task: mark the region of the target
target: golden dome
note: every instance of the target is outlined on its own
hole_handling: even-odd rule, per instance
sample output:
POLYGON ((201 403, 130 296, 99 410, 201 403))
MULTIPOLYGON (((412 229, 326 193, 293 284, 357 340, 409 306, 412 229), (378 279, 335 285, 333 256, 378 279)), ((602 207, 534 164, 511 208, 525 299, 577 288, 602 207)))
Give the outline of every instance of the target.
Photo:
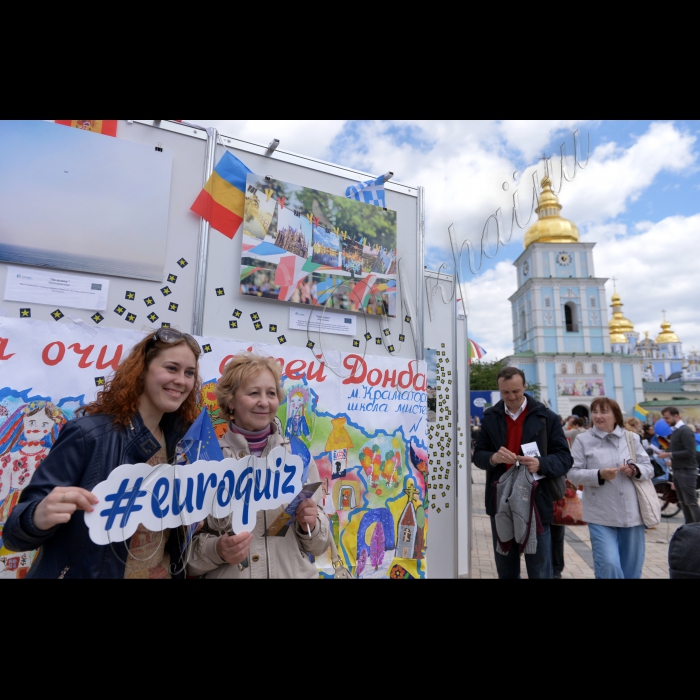
POLYGON ((612 333, 611 331, 610 337, 610 341, 612 345, 619 344, 625 344, 628 342, 627 338, 623 335, 619 333, 612 333))
POLYGON ((671 331, 671 324, 664 319, 661 325, 662 331, 656 338, 656 343, 679 343, 680 341, 678 337, 675 333, 671 331))
POLYGON ((629 340, 625 337, 624 333, 634 332, 634 326, 622 313, 622 304, 620 295, 615 291, 611 299, 611 306, 613 310, 612 317, 609 322, 610 340, 612 344, 625 344, 629 340))
POLYGON ((551 188, 551 179, 546 175, 541 181, 542 191, 538 199, 538 206, 536 210, 539 218, 525 233, 524 242, 525 249, 534 242, 547 243, 574 243, 579 241, 579 233, 577 227, 570 221, 560 216, 561 204, 559 204, 558 198, 551 188))

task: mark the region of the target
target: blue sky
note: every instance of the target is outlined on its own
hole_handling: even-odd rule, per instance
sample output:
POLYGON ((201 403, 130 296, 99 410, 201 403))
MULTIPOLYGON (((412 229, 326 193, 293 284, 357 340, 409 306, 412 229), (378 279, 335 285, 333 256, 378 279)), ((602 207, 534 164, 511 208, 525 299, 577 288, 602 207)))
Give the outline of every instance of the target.
MULTIPOLYGON (((599 277, 617 277, 626 315, 640 333, 659 334, 663 308, 687 350, 700 347, 700 327, 697 323, 697 259, 700 225, 699 121, 519 120, 395 120, 249 121, 197 120, 201 124, 217 126, 224 134, 266 144, 278 137, 283 148, 378 174, 393 170, 397 181, 426 188, 426 220, 428 239, 433 243, 427 251, 427 263, 434 268, 450 259, 446 229, 453 223, 458 240, 479 240, 485 220, 500 206, 509 224, 512 193, 518 190, 522 209, 529 211, 532 172, 542 176, 541 153, 552 156, 557 189, 560 145, 565 142, 571 156, 573 131, 578 130, 585 157, 588 134, 591 144, 589 165, 561 188, 562 215, 577 224, 583 240, 594 241, 595 274, 599 277)), ((485 260, 476 276, 465 270, 465 291, 469 309, 470 335, 488 351, 486 359, 502 357, 513 350, 509 297, 516 289, 514 261, 522 251, 523 230, 516 228, 509 244, 499 249, 493 260, 485 260)), ((613 291, 612 281, 606 284, 608 304, 613 291)))

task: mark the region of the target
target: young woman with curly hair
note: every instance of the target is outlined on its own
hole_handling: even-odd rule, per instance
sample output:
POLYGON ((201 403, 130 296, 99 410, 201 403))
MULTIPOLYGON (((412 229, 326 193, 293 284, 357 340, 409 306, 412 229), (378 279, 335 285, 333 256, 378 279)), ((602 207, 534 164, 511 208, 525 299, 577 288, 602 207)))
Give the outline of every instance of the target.
POLYGON ((198 371, 199 346, 192 336, 172 329, 159 329, 135 345, 95 401, 80 409, 83 415, 65 424, 47 458, 42 461, 9 517, 3 532, 4 546, 15 551, 41 549, 28 574, 27 578, 168 578, 185 577, 180 560, 184 539, 181 530, 150 532, 141 525, 129 540, 104 546, 96 545, 90 540, 83 513, 100 506, 91 490, 121 464, 147 463, 154 466, 173 460, 177 444, 197 416, 197 399, 201 384, 198 371))

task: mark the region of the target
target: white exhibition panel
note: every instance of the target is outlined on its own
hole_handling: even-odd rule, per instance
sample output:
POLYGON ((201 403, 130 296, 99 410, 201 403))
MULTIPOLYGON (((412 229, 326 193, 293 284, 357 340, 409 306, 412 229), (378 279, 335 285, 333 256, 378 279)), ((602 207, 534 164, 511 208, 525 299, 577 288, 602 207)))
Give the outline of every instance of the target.
POLYGON ((455 328, 455 305, 451 276, 425 271, 426 307, 424 318, 424 330, 426 357, 428 364, 428 385, 431 386, 430 356, 429 349, 436 352, 435 398, 436 402, 435 421, 428 424, 429 480, 429 535, 428 578, 457 578, 457 540, 462 538, 462 532, 457 533, 457 514, 462 492, 458 492, 457 472, 458 468, 457 394, 459 383, 455 328))
POLYGON ((457 362, 460 372, 457 397, 458 401, 458 454, 459 468, 457 474, 457 488, 459 496, 457 503, 458 540, 457 544, 458 556, 458 576, 467 578, 471 573, 471 545, 472 539, 471 500, 472 495, 471 480, 471 449, 470 404, 468 399, 469 375, 467 334, 468 317, 458 316, 462 310, 458 305, 457 336, 457 362))
MULTIPOLYGON (((237 340, 250 336, 257 342, 274 343, 281 331, 287 342, 297 346, 307 346, 307 331, 289 328, 289 307, 308 309, 313 307, 238 294, 241 264, 242 236, 240 232, 231 240, 210 228, 206 284, 203 335, 229 337, 237 340), (228 329, 235 308, 243 312, 236 330, 228 329), (256 332, 249 314, 259 313, 264 328, 256 332), (224 287, 224 296, 217 295, 216 289, 224 287), (278 329, 270 333, 270 323, 278 329)), ((414 322, 419 322, 421 311, 416 302, 421 292, 416 281, 418 277, 418 189, 397 185, 386 187, 386 207, 397 212, 397 252, 407 289, 403 289, 399 279, 396 318, 328 309, 327 314, 353 315, 357 317, 357 336, 361 341, 360 354, 383 355, 389 353, 384 347, 375 345, 375 338, 384 337, 381 330, 388 327, 395 357, 416 358, 416 351, 411 329, 400 309, 400 296, 405 293, 411 300, 414 322), (373 337, 365 346, 364 334, 368 331, 373 337), (405 334, 405 343, 398 342, 398 335, 405 334)), ((344 195, 347 187, 368 177, 364 174, 310 159, 297 159, 279 149, 269 157, 259 154, 260 149, 224 136, 222 140, 233 154, 256 174, 338 195, 344 195)), ((314 352, 334 350, 353 352, 352 339, 325 332, 320 339, 317 331, 309 336, 315 344, 314 352)), ((215 163, 221 156, 224 148, 220 144, 216 149, 215 163)))
MULTIPOLYGON (((102 277, 109 280, 109 294, 106 310, 100 312, 104 319, 99 325, 123 328, 151 329, 166 322, 183 331, 192 331, 193 299, 200 219, 188 209, 201 190, 206 144, 206 131, 180 128, 180 132, 154 128, 141 124, 118 120, 118 138, 138 143, 153 149, 162 148, 164 153, 172 153, 172 169, 165 263, 162 281, 156 282, 94 273, 66 272, 75 277, 102 277), (152 324, 146 317, 154 311, 159 318, 152 324), (160 290, 167 284, 172 293, 166 296, 160 290), (167 283, 170 274, 178 276, 176 283, 167 283), (121 305, 126 311, 120 315, 113 310, 121 305), (143 299, 153 297, 154 304, 147 306, 143 299), (177 312, 168 311, 171 303, 177 303, 177 312), (132 324, 127 320, 129 312, 137 317, 132 324), (134 299, 126 299, 126 292, 134 292, 134 299), (187 266, 178 266, 178 260, 187 260, 187 266)), ((19 317, 19 308, 31 306, 31 318, 37 320, 54 320, 50 314, 58 307, 51 305, 42 305, 3 300, 0 305, 10 317, 19 317)), ((59 307, 64 316, 58 323, 72 323, 68 316, 76 316, 90 325, 95 325, 91 311, 69 307, 59 307)), ((0 289, 4 292, 8 265, 0 260, 0 289)), ((112 243, 116 250, 121 244, 118 235, 112 243)), ((92 138, 113 138, 95 134, 86 134, 92 138)), ((61 125, 53 125, 57 129, 70 129, 61 125)), ((133 250, 133 255, 138 258, 139 250, 133 250)))

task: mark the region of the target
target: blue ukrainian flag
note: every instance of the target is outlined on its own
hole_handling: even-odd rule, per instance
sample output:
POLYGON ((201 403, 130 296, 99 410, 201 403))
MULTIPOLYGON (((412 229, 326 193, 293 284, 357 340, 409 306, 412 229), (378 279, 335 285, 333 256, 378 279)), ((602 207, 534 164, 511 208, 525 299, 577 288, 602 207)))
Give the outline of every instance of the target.
POLYGON ((638 404, 635 404, 634 409, 634 417, 645 423, 649 412, 638 404))

